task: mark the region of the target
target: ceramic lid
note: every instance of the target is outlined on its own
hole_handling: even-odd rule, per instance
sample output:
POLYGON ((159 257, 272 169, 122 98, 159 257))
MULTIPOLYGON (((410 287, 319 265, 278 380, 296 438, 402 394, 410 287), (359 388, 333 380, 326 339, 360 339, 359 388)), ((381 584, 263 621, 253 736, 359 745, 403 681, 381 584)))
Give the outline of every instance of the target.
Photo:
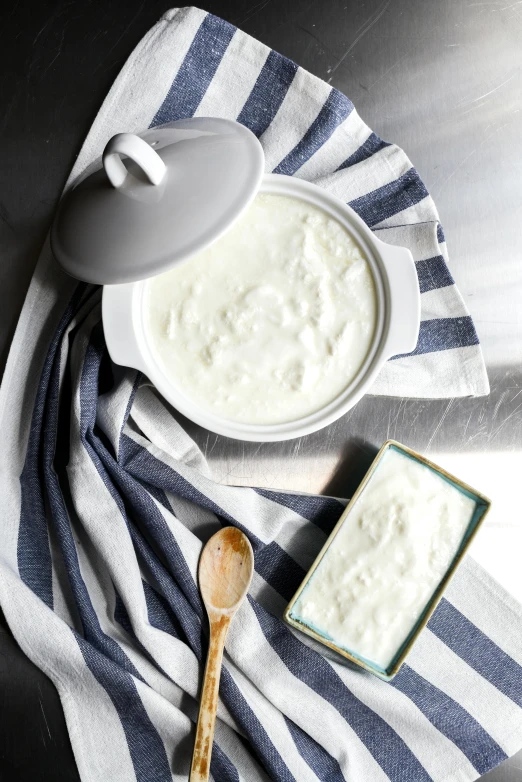
POLYGON ((108 143, 101 159, 88 168, 62 200, 51 231, 51 245, 57 261, 72 276, 91 283, 108 284, 132 282, 161 273, 205 248, 227 230, 254 198, 263 176, 264 157, 261 145, 255 135, 245 127, 230 120, 203 117, 177 121, 147 131, 140 136, 124 133, 114 136, 108 143))

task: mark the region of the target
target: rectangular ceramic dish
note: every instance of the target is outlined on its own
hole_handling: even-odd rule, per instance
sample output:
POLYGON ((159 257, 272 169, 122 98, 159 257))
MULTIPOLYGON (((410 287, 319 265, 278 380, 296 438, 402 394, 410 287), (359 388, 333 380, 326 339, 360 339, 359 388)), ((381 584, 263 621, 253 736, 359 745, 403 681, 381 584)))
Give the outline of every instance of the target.
POLYGON ((464 556, 487 513, 491 503, 487 498, 414 451, 396 441, 388 440, 381 448, 370 468, 294 596, 285 610, 284 619, 290 625, 332 649, 349 660, 385 680, 389 680, 394 677, 410 651, 418 636, 429 620, 450 580, 464 556), (383 457, 389 449, 397 450, 406 456, 421 463, 426 468, 436 473, 457 489, 476 502, 476 507, 459 547, 449 567, 404 643, 398 650, 390 665, 385 669, 341 646, 317 628, 301 619, 293 610, 296 602, 305 589, 319 564, 334 541, 341 527, 349 517, 353 507, 370 482, 383 457))

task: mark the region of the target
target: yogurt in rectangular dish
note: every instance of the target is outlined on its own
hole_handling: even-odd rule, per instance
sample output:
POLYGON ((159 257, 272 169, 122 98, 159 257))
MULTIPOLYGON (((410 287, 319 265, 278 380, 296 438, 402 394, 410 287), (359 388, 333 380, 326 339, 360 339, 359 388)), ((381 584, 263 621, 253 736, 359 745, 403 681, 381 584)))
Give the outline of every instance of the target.
POLYGON ((410 450, 391 441, 387 441, 285 613, 286 621, 383 678, 390 678, 396 673, 413 642, 434 609, 446 585, 489 506, 489 501, 410 450))

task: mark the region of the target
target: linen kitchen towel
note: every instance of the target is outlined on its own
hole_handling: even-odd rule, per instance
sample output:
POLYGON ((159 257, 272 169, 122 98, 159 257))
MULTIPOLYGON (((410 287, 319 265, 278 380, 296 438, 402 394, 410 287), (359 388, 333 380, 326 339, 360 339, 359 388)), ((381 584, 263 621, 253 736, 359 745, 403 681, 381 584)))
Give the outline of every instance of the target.
MULTIPOLYGON (((14 340, 0 394, 0 511, 0 602, 13 633, 24 652, 51 678, 59 692, 78 768, 83 782, 187 780, 206 641, 206 623, 195 577, 201 545, 223 524, 236 524, 248 534, 255 552, 256 569, 248 601, 240 609, 227 641, 211 771, 216 782, 268 780, 379 782, 462 782, 475 779, 522 747, 522 608, 468 558, 398 676, 390 684, 348 666, 281 622, 282 611, 341 513, 345 503, 334 499, 215 484, 202 454, 175 419, 172 410, 138 374, 110 363, 103 339, 99 289, 70 280, 55 267, 47 245, 37 267, 14 340)), ((238 118, 262 137, 268 168, 313 179, 349 201, 385 239, 409 245, 416 259, 423 300, 423 328, 417 354, 388 363, 377 391, 428 395, 428 379, 437 396, 486 393, 487 385, 475 332, 445 265, 445 248, 434 205, 403 152, 376 139, 345 97, 223 21, 194 8, 170 11, 139 44, 113 87, 84 146, 72 178, 93 160, 112 134, 196 113, 238 118)))

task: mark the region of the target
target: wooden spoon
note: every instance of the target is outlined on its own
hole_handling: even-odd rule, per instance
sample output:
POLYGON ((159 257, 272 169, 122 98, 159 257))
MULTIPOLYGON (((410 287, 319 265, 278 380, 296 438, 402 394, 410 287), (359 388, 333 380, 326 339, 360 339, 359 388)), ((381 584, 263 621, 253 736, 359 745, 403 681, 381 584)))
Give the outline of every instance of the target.
POLYGON ((200 560, 198 573, 200 589, 210 622, 210 641, 202 691, 190 777, 190 782, 205 782, 209 779, 210 765, 217 707, 220 676, 225 639, 231 620, 245 598, 252 578, 254 563, 254 556, 250 542, 240 530, 234 527, 226 527, 212 536, 203 549, 200 560))

